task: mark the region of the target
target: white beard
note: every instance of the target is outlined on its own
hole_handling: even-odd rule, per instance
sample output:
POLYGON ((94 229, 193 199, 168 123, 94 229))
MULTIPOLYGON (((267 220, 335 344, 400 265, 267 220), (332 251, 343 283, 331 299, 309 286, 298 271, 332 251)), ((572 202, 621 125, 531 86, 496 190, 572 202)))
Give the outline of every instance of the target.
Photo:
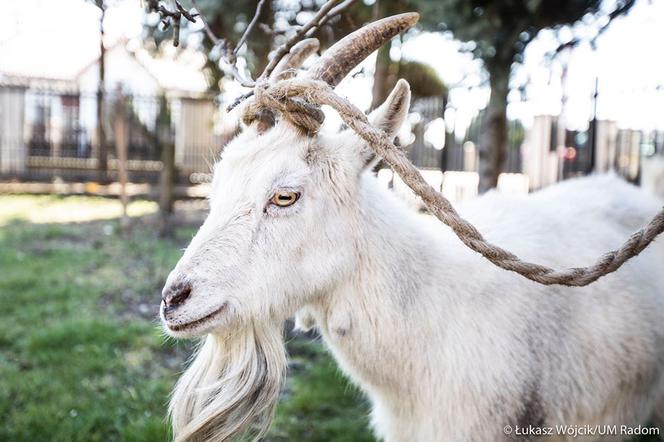
POLYGON ((175 441, 221 442, 242 434, 251 434, 257 439, 267 431, 277 404, 286 366, 286 359, 281 327, 276 324, 263 325, 251 324, 231 336, 224 337, 214 334, 208 334, 191 364, 179 380, 173 392, 169 407, 175 441))

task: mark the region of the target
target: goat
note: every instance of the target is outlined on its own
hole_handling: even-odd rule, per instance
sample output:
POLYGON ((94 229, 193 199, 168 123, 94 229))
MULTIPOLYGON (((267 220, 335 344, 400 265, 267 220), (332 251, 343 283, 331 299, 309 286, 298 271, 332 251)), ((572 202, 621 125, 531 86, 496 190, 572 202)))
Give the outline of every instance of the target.
MULTIPOLYGON (((281 327, 287 318, 297 315, 299 328, 317 327, 342 370, 366 393, 372 404, 372 426, 377 437, 389 441, 504 441, 515 437, 508 429, 525 431, 558 425, 639 425, 664 406, 664 249, 658 241, 618 271, 585 288, 540 285, 496 267, 465 247, 453 234, 426 215, 416 214, 380 184, 370 172, 377 158, 354 132, 306 134, 287 121, 267 118, 250 124, 228 145, 214 167, 209 215, 165 283, 160 315, 167 333, 175 337, 207 336, 196 357, 177 384, 169 407, 176 440, 224 441, 253 429, 259 438, 267 428, 279 394, 286 363, 281 327)), ((492 240, 529 259, 554 265, 584 264, 611 247, 655 213, 660 204, 651 196, 612 175, 567 181, 524 198, 508 198, 492 192, 460 209, 492 240)), ((310 77, 335 85, 369 52, 403 28, 404 15, 380 21, 379 32, 360 30, 336 44, 309 71, 310 77)), ((401 79, 384 103, 369 115, 371 123, 393 137, 408 113, 410 93, 408 84, 401 79)), ((554 436, 542 440, 565 440, 565 435, 554 436)), ((587 440, 604 440, 602 436, 588 436, 587 440)))

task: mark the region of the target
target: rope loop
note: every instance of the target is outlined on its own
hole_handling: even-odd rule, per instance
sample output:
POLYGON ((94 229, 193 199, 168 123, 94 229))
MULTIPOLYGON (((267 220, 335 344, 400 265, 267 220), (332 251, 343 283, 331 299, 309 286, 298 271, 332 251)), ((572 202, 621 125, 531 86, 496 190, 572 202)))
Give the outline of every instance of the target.
POLYGON ((266 111, 272 113, 272 118, 271 125, 274 125, 276 120, 274 114, 277 113, 283 118, 294 126, 300 129, 306 134, 312 136, 318 133, 324 121, 325 117, 320 107, 311 103, 302 97, 290 96, 287 94, 277 94, 278 90, 275 91, 266 81, 255 87, 253 98, 249 100, 244 109, 242 118, 244 123, 248 125, 257 120, 265 119, 264 115, 266 111))

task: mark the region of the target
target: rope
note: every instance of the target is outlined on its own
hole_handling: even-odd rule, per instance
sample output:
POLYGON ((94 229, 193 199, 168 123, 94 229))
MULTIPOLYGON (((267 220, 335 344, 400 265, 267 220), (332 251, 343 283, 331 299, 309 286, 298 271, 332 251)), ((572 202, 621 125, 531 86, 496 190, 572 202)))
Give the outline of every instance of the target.
POLYGON ((278 97, 268 91, 267 83, 263 83, 255 88, 254 93, 255 98, 247 102, 244 109, 242 118, 245 124, 249 124, 253 121, 258 119, 265 118, 265 111, 279 111, 281 115, 295 126, 303 130, 306 134, 313 135, 317 133, 324 120, 324 114, 320 108, 308 102, 296 97, 288 97, 282 96, 278 97))
POLYGON ((605 253, 591 266, 558 270, 541 265, 521 260, 518 256, 487 241, 475 227, 459 215, 449 201, 426 182, 419 171, 392 142, 385 133, 370 124, 365 114, 347 100, 339 96, 326 83, 303 79, 282 80, 274 85, 261 84, 256 87, 253 101, 246 106, 245 121, 250 121, 257 110, 266 109, 277 110, 293 124, 312 134, 317 133, 322 122, 320 106, 328 105, 338 112, 344 122, 372 147, 422 200, 430 213, 452 229, 458 238, 472 250, 479 253, 498 267, 517 273, 533 281, 546 285, 585 286, 618 269, 627 261, 641 253, 664 229, 664 208, 645 227, 631 235, 620 248, 605 253))

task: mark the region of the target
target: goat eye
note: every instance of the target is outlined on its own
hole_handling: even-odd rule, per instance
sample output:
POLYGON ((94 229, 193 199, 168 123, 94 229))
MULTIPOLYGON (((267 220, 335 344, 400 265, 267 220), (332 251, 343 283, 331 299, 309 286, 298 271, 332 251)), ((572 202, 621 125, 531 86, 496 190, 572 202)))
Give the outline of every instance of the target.
POLYGON ((295 203, 299 199, 300 195, 298 192, 286 191, 279 191, 274 194, 270 200, 271 203, 277 206, 282 207, 286 207, 291 205, 295 203))

